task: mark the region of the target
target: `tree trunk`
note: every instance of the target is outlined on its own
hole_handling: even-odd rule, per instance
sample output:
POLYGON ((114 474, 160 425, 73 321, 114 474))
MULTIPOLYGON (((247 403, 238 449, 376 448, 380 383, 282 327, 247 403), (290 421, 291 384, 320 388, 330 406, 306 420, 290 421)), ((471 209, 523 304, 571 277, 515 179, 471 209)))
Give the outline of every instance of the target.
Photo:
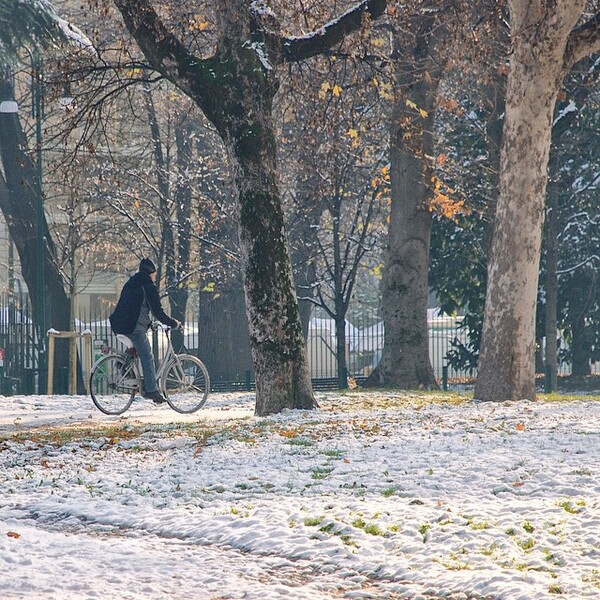
POLYGON ((438 389, 433 371, 429 355, 429 339, 427 319, 428 275, 432 217, 428 202, 432 195, 431 177, 433 172, 431 158, 434 152, 433 128, 435 104, 443 63, 435 61, 436 45, 443 37, 443 28, 438 27, 435 41, 433 32, 439 24, 431 17, 421 19, 410 61, 399 61, 397 67, 397 81, 402 91, 396 98, 390 136, 391 192, 392 198, 388 240, 388 251, 382 289, 382 309, 385 328, 385 341, 381 363, 368 384, 382 384, 388 387, 438 389))
POLYGON ((498 401, 535 397, 535 317, 538 275, 552 118, 559 83, 563 77, 563 63, 566 41, 573 25, 561 23, 562 28, 544 13, 527 12, 524 0, 513 2, 511 27, 513 42, 506 96, 506 110, 501 157, 500 189, 489 268, 481 352, 475 391, 475 398, 498 401))
POLYGON ((345 317, 345 311, 340 316, 336 316, 335 322, 336 330, 336 353, 338 377, 338 389, 344 389, 348 387, 348 369, 346 357, 346 333, 345 326, 346 322, 345 317))
MULTIPOLYGON (((558 263, 557 232, 556 224, 558 208, 556 183, 548 185, 548 209, 546 215, 546 233, 545 237, 546 247, 545 310, 545 363, 546 391, 553 392, 557 390, 558 384, 558 350, 557 335, 558 279, 557 275, 558 263)), ((551 173, 557 176, 555 170, 551 168, 551 173)), ((553 176, 550 181, 555 181, 553 176)), ((551 165, 556 161, 551 161, 551 165)))
POLYGON ((591 369, 589 357, 589 344, 587 338, 587 329, 584 316, 579 316, 571 323, 572 337, 571 345, 572 361, 572 377, 584 377, 591 375, 591 369))
POLYGON ((201 291, 199 305, 199 335, 198 340, 199 356, 205 363, 209 371, 213 383, 237 381, 242 382, 247 379, 248 373, 253 377, 253 368, 245 307, 244 294, 241 283, 234 279, 228 287, 220 286, 219 293, 201 291))
POLYGON ((233 159, 236 184, 238 189, 240 250, 250 336, 256 383, 256 415, 263 415, 280 412, 285 408, 313 408, 314 401, 297 301, 294 292, 291 265, 286 242, 282 207, 276 181, 275 147, 269 115, 263 114, 264 121, 269 121, 269 126, 253 135, 255 124, 249 123, 242 137, 254 138, 251 144, 227 144, 233 159))
MULTIPOLYGON (((185 176, 186 171, 192 169, 193 154, 192 147, 193 127, 187 122, 177 124, 175 130, 177 153, 176 163, 179 176, 174 192, 175 211, 177 228, 174 238, 174 247, 173 266, 167 265, 167 279, 170 290, 169 297, 172 317, 185 323, 187 305, 189 296, 188 279, 181 280, 189 274, 191 266, 191 241, 192 191, 189 181, 185 176)), ((182 347, 184 340, 184 332, 176 329, 173 333, 173 342, 176 347, 182 347)))

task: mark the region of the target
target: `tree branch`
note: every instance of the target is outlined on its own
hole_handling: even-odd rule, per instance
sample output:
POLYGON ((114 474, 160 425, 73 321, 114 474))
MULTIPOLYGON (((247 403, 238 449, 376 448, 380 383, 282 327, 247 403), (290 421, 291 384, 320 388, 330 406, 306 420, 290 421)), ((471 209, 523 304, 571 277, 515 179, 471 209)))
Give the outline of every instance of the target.
POLYGON ((361 27, 364 15, 368 14, 370 19, 374 20, 383 14, 387 6, 387 0, 364 0, 357 5, 336 19, 328 23, 318 30, 300 37, 283 38, 282 51, 282 58, 284 62, 297 62, 321 54, 342 41, 345 36, 361 27))
POLYGON ((129 31, 135 39, 151 67, 162 74, 187 93, 193 93, 193 83, 187 76, 192 71, 196 71, 207 64, 212 59, 202 59, 189 52, 177 37, 168 30, 152 6, 150 0, 114 0, 114 3, 120 12, 129 31))
POLYGON ((573 65, 585 57, 593 53, 600 51, 600 10, 590 19, 582 25, 574 29, 569 37, 565 57, 565 66, 570 70, 573 65))

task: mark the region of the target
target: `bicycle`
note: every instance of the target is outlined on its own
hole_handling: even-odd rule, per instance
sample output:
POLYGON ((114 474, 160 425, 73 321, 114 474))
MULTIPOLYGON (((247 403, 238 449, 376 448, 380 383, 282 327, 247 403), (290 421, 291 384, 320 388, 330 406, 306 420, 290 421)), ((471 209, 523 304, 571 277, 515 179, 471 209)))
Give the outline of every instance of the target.
MULTIPOLYGON (((118 415, 123 413, 130 407, 138 393, 142 393, 143 385, 139 360, 135 349, 127 336, 118 333, 117 338, 126 347, 125 351, 120 352, 107 348, 107 354, 96 361, 90 372, 90 391, 93 402, 100 411, 108 415, 118 415)), ((172 328, 163 328, 167 343, 166 352, 156 370, 159 389, 172 409, 180 413, 187 414, 195 412, 205 405, 210 388, 210 379, 207 369, 200 359, 190 354, 177 354, 173 349, 170 332, 172 328)), ((153 324, 152 329, 157 330, 158 326, 153 324)))

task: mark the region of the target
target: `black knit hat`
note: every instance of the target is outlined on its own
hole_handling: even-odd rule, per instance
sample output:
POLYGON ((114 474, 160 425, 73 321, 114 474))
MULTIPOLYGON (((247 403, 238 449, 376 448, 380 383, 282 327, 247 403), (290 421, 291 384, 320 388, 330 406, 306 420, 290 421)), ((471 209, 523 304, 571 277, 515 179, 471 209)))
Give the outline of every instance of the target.
POLYGON ((153 261, 149 258, 145 258, 140 261, 139 271, 142 272, 149 274, 153 273, 157 271, 156 267, 153 261))

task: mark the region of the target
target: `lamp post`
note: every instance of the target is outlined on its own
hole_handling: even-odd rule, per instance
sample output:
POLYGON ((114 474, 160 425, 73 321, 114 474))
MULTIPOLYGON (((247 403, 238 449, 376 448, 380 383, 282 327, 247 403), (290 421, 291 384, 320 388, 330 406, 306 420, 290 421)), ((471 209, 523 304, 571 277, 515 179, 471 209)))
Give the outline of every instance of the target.
POLYGON ((43 77, 41 60, 37 52, 28 51, 31 60, 32 76, 32 113, 35 120, 36 150, 35 190, 36 204, 36 277, 37 299, 37 315, 39 348, 38 363, 38 393, 45 393, 47 377, 46 372, 47 368, 46 363, 45 343, 46 333, 45 296, 45 256, 44 230, 43 175, 42 150, 43 86, 43 77))

